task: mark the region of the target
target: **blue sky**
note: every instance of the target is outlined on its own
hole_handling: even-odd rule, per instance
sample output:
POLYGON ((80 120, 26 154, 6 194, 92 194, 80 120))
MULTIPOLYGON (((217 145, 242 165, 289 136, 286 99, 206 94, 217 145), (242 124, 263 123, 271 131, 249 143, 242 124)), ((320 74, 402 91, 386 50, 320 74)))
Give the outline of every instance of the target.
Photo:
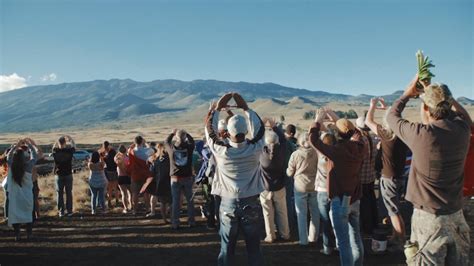
POLYGON ((14 73, 23 80, 23 85, 32 85, 117 78, 129 78, 140 81, 172 78, 184 80, 211 79, 230 81, 273 82, 292 87, 351 94, 373 94, 380 95, 403 89, 416 72, 415 52, 422 48, 435 62, 435 80, 448 84, 455 95, 474 98, 473 46, 473 1, 442 0, 370 1, 134 1, 99 0, 95 1, 46 1, 0 0, 0 73, 4 81, 14 73))

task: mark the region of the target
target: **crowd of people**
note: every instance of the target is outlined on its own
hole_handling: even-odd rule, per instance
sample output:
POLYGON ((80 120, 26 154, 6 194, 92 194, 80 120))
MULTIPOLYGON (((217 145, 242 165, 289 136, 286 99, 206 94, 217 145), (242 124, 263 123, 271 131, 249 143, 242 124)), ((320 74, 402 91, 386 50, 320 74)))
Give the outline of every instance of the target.
MULTIPOLYGON (((474 126, 468 112, 454 99, 447 85, 423 83, 424 90, 417 88, 419 81, 416 76, 398 100, 388 107, 382 98, 372 98, 367 112, 354 123, 345 118, 341 118, 329 108, 319 108, 309 129, 297 133, 297 128, 291 124, 284 126, 271 118, 260 118, 238 93, 227 93, 217 102, 213 102, 205 119, 205 135, 202 141, 196 141, 183 129, 175 130, 161 143, 149 143, 141 136, 137 136, 129 147, 120 144, 117 152, 107 140, 99 150, 93 152, 87 163, 91 200, 91 214, 96 215, 114 207, 120 206, 124 214, 131 213, 135 216, 142 212, 139 198, 143 196, 147 217, 156 217, 155 210, 159 201, 161 218, 175 230, 180 229, 180 210, 186 201, 188 227, 196 227, 194 199, 196 184, 200 185, 205 203, 200 207, 210 229, 218 228, 221 242, 217 265, 232 264, 238 237, 241 232, 245 239, 249 265, 263 265, 264 259, 260 245, 261 240, 268 243, 290 240, 292 231, 297 236, 299 245, 306 246, 322 238, 321 254, 328 255, 338 254, 341 265, 363 265, 365 250, 362 235, 371 236, 384 218, 377 205, 376 184, 379 184, 383 204, 392 227, 388 241, 391 251, 405 251, 408 265, 469 265, 469 229, 463 214, 463 203, 465 198, 472 196, 472 171, 465 162, 474 156, 472 151, 474 126), (421 123, 406 120, 401 116, 408 101, 419 96, 421 100, 421 123), (401 206, 405 199, 413 205, 409 241, 401 206), (385 110, 384 121, 375 121, 374 114, 378 110, 385 110), (195 167, 196 155, 200 158, 200 165, 195 167), (412 157, 407 175, 407 159, 412 157), (233 114, 237 109, 244 114, 233 114)), ((32 236, 33 221, 38 215, 35 206, 35 162, 43 155, 33 139, 25 138, 12 145, 5 153, 4 162, 8 169, 4 184, 7 196, 6 211, 9 225, 13 226, 16 239, 20 240, 20 224, 26 224, 28 239, 32 236)), ((71 136, 63 136, 53 145, 54 169, 57 192, 57 209, 60 217, 73 215, 73 180, 72 161, 76 146, 71 136)))

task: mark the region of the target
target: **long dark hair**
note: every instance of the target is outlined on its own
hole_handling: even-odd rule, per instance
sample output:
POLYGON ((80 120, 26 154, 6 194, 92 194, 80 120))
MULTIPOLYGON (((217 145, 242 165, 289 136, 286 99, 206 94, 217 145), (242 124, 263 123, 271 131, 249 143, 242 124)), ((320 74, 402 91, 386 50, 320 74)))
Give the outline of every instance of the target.
POLYGON ((100 154, 96 151, 95 150, 92 154, 91 159, 91 163, 98 163, 100 160, 100 154))
POLYGON ((14 151, 13 157, 13 161, 11 167, 12 177, 15 182, 21 187, 22 186, 22 182, 25 172, 25 163, 24 154, 25 152, 21 149, 17 149, 19 150, 14 151))

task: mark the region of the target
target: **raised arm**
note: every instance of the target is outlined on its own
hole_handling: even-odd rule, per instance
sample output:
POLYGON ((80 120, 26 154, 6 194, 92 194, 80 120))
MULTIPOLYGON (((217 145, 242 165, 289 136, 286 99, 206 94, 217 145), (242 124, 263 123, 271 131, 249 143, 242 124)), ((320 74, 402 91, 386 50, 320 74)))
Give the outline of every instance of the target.
POLYGON ((326 111, 327 116, 331 122, 335 123, 339 118, 339 117, 331 108, 327 107, 325 109, 324 107, 325 113, 326 111))
POLYGON ((256 143, 260 141, 263 137, 265 132, 265 127, 262 121, 258 115, 257 113, 250 109, 247 109, 245 112, 249 121, 249 131, 251 138, 250 142, 252 143, 256 143))
POLYGON ((8 165, 11 165, 13 161, 13 155, 16 150, 17 150, 20 145, 20 141, 19 140, 16 144, 12 144, 10 147, 10 150, 6 153, 6 157, 8 165))
POLYGON ((453 99, 452 108, 455 113, 463 119, 470 125, 472 125, 473 122, 472 119, 467 111, 460 103, 453 99))
POLYGON ((416 88, 416 84, 418 81, 418 77, 417 74, 406 89, 403 95, 397 100, 393 104, 390 111, 387 116, 387 122, 389 126, 393 131, 397 137, 398 137, 403 141, 412 149, 423 125, 418 123, 414 123, 402 118, 402 113, 406 105, 410 98, 418 97, 419 93, 416 88))
POLYGON ((172 152, 172 139, 173 139, 175 135, 177 130, 175 128, 172 133, 168 135, 168 136, 165 140, 164 144, 165 148, 166 149, 169 154, 171 150, 172 152))
POLYGON ((75 149, 76 148, 76 144, 72 137, 70 135, 66 135, 67 138, 71 144, 71 147, 75 149))
POLYGON ((321 124, 318 122, 314 122, 310 128, 309 133, 309 137, 311 146, 318 151, 327 157, 332 160, 334 160, 336 154, 336 150, 334 146, 325 144, 320 140, 319 133, 321 128, 321 124))
POLYGON ((374 115, 379 98, 372 98, 370 101, 370 106, 365 120, 365 124, 369 127, 371 131, 378 135, 377 126, 378 128, 378 123, 376 123, 374 119, 374 115))
POLYGON ((187 140, 189 147, 189 149, 194 150, 195 148, 195 142, 193 138, 190 134, 186 134, 187 140))

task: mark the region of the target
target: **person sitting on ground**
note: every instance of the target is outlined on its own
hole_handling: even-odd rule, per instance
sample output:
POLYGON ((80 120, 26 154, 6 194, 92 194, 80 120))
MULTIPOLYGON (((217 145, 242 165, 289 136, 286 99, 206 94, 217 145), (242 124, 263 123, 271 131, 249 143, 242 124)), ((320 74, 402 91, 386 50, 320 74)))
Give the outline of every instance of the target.
POLYGON ((31 139, 26 138, 11 146, 10 150, 7 154, 7 160, 10 171, 7 190, 9 199, 8 214, 8 225, 13 226, 15 234, 15 240, 20 241, 20 227, 22 224, 26 224, 27 237, 28 241, 32 236, 34 202, 33 189, 32 170, 38 158, 38 148, 31 139))
POLYGON ((319 214, 317 198, 317 193, 315 190, 315 181, 317 170, 318 161, 316 152, 310 145, 307 132, 300 134, 299 148, 291 155, 286 172, 288 176, 293 177, 295 181, 294 191, 295 199, 295 207, 297 216, 299 243, 301 245, 308 245, 308 242, 315 243, 317 240, 319 232, 319 214), (310 217, 309 232, 308 231, 308 208, 310 217))
POLYGON ((104 170, 106 166, 103 156, 100 156, 99 152, 95 151, 92 154, 87 166, 90 171, 89 180, 89 184, 91 195, 91 214, 94 215, 97 213, 97 207, 101 207, 104 214, 107 212, 107 208, 105 204, 105 190, 107 186, 108 181, 105 174, 104 170))
POLYGON ((153 176, 149 169, 147 163, 148 159, 155 151, 151 148, 147 147, 145 139, 141 136, 135 136, 134 143, 130 146, 128 151, 130 163, 127 167, 127 172, 130 173, 131 179, 132 206, 132 214, 137 215, 139 208, 139 199, 140 191, 144 184, 147 178, 153 176))
POLYGON ((394 133, 392 129, 388 125, 385 116, 382 124, 378 124, 374 119, 374 114, 377 109, 386 110, 384 99, 380 98, 372 98, 370 102, 370 107, 366 117, 365 124, 380 138, 381 148, 381 160, 382 164, 380 184, 380 188, 384 204, 388 212, 393 228, 393 233, 390 241, 396 247, 403 247, 405 240, 405 224, 400 211, 400 203, 401 191, 404 181, 404 171, 408 148, 394 133), (381 103, 380 108, 378 103, 381 103))
POLYGON ((112 209, 112 200, 115 196, 115 207, 119 206, 120 192, 118 186, 118 180, 117 165, 114 160, 117 153, 115 149, 112 147, 108 141, 104 141, 104 142, 99 152, 104 161, 106 165, 105 172, 108 181, 107 190, 107 199, 108 207, 112 209))
POLYGON ((180 201, 181 191, 183 191, 187 204, 188 224, 191 228, 195 226, 193 195, 193 186, 194 182, 193 175, 193 154, 195 147, 194 139, 184 130, 180 130, 174 129, 172 133, 167 138, 164 144, 166 150, 169 155, 170 165, 171 186, 172 200, 171 224, 172 229, 178 229, 179 227, 180 201), (173 144, 172 142, 173 138, 177 139, 173 144))
POLYGON ((332 161, 332 166, 329 172, 328 185, 328 194, 330 199, 331 209, 330 213, 336 238, 340 256, 340 261, 342 265, 363 265, 364 249, 360 233, 359 215, 360 209, 361 186, 359 173, 362 165, 362 161, 366 152, 366 147, 360 139, 360 133, 350 121, 344 118, 336 121, 336 128, 341 139, 336 145, 328 145, 322 142, 319 135, 322 124, 327 114, 325 110, 321 108, 317 111, 315 122, 310 126, 310 140, 313 147, 332 161))
POLYGON ((286 192, 285 188, 286 176, 284 164, 287 142, 283 132, 276 124, 275 119, 264 118, 264 125, 267 121, 270 129, 266 130, 264 139, 265 143, 260 159, 261 171, 265 187, 265 189, 260 195, 260 201, 262 206, 265 225, 266 235, 265 242, 269 243, 273 243, 277 238, 275 234, 275 222, 278 229, 279 237, 284 240, 290 240, 290 231, 289 227, 286 200, 286 192))
POLYGON ((464 166, 469 146, 470 128, 472 121, 468 113, 453 97, 447 85, 437 83, 429 85, 423 81, 424 93, 420 95, 420 91, 416 88, 419 81, 417 74, 399 99, 394 102, 387 117, 388 124, 395 134, 399 138, 413 151, 413 156, 406 197, 414 206, 412 218, 410 241, 419 248, 414 256, 407 259, 407 265, 424 265, 428 264, 439 265, 470 265, 469 260, 470 247, 469 228, 462 211, 463 199, 464 166), (421 123, 411 122, 402 117, 402 113, 409 100, 421 96, 421 123))
POLYGON ((57 194, 57 205, 59 217, 63 217, 64 215, 69 216, 73 216, 73 192, 72 194, 73 186, 72 161, 73 161, 76 146, 74 141, 68 134, 59 138, 57 142, 53 146, 53 150, 52 155, 55 163, 54 170, 56 184, 57 194), (64 204, 64 191, 66 194, 66 204, 64 204))
POLYGON ((118 179, 118 183, 121 193, 123 208, 123 213, 126 214, 132 210, 131 189, 130 191, 131 179, 129 174, 127 171, 127 167, 130 163, 129 155, 128 157, 127 152, 127 148, 123 145, 119 145, 119 152, 115 156, 114 160, 117 166, 118 179))

